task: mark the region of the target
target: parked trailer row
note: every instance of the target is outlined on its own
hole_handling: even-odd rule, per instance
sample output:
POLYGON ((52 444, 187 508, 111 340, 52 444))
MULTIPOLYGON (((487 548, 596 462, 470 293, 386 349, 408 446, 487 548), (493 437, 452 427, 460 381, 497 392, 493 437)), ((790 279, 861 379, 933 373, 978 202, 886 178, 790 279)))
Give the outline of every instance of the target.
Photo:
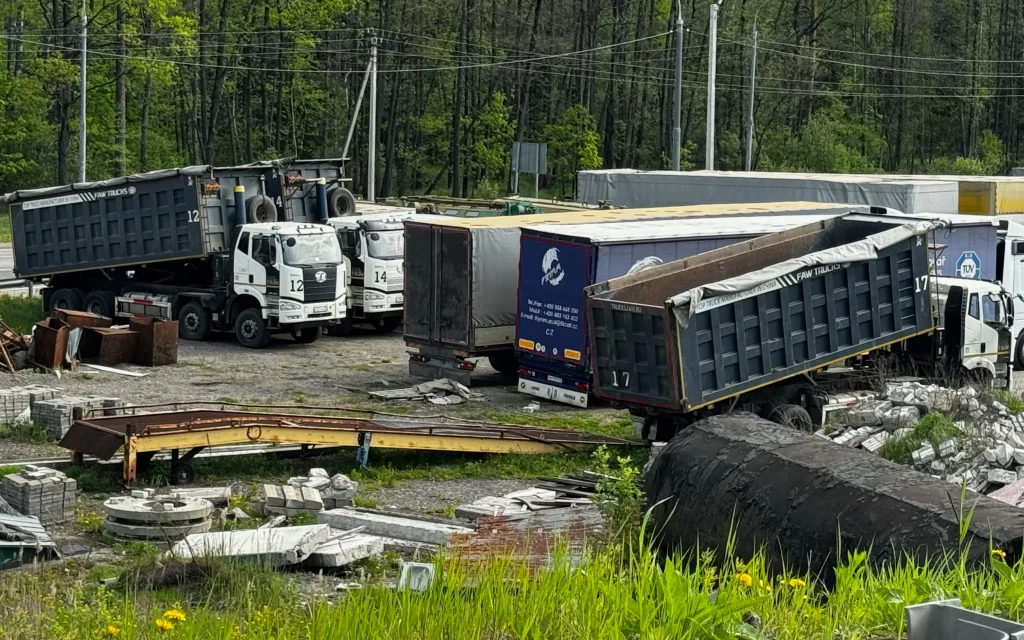
POLYGON ((928 234, 942 224, 934 221, 885 226, 876 219, 854 215, 819 222, 740 243, 586 288, 596 395, 627 407, 643 421, 648 436, 664 439, 686 424, 706 415, 738 409, 751 410, 779 422, 809 426, 816 423, 823 370, 852 363, 870 366, 884 354, 886 361, 932 375, 987 378, 1000 387, 1008 384, 1012 300, 1000 286, 976 280, 931 277, 928 262, 928 234))

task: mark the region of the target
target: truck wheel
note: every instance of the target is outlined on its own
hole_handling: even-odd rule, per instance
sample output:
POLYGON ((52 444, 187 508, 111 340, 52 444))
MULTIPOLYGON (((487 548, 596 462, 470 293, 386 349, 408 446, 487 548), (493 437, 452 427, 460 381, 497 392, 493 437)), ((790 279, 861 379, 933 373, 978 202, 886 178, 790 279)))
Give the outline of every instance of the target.
POLYGON ((248 308, 241 311, 236 319, 234 329, 237 340, 243 347, 257 349, 263 348, 269 344, 271 336, 260 309, 256 308, 248 308))
POLYGON ((50 308, 52 309, 82 310, 83 306, 83 300, 84 294, 80 289, 64 288, 55 291, 50 297, 50 308))
POLYGON ((808 411, 799 405, 791 404, 783 404, 774 408, 770 415, 770 420, 778 424, 794 428, 801 431, 810 432, 814 430, 812 421, 808 411))
POLYGON ((401 318, 396 316, 389 316, 391 317, 376 318, 371 320, 371 323, 376 330, 383 333, 389 333, 395 331, 401 323, 401 318))
POLYGON ((196 301, 190 301, 181 308, 178 313, 179 334, 181 338, 193 341, 201 341, 205 340, 209 337, 211 321, 209 311, 196 301))
POLYGON ((86 295, 82 304, 82 307, 84 311, 109 318, 113 318, 115 313, 115 298, 114 294, 106 291, 93 291, 86 295))
POLYGON ((507 352, 488 356, 488 361, 493 368, 500 373, 508 375, 517 374, 519 367, 518 359, 513 352, 507 352))
POLYGON ((331 217, 340 217, 356 214, 356 203, 353 194, 346 188, 339 186, 335 186, 327 191, 328 209, 328 215, 331 217))
POLYGON ((261 194, 258 194, 247 199, 245 205, 247 218, 247 222, 263 223, 277 221, 278 212, 276 206, 271 198, 261 194))
POLYGON ((310 344, 318 340, 321 334, 321 327, 312 327, 298 330, 292 332, 293 337, 297 343, 304 344, 310 344))
POLYGON ((344 318, 340 323, 329 325, 327 329, 327 335, 334 337, 345 337, 351 334, 354 324, 353 318, 344 318))
POLYGON ((1016 370, 1024 370, 1024 332, 1023 330, 1017 338, 1015 353, 1014 366, 1016 370))

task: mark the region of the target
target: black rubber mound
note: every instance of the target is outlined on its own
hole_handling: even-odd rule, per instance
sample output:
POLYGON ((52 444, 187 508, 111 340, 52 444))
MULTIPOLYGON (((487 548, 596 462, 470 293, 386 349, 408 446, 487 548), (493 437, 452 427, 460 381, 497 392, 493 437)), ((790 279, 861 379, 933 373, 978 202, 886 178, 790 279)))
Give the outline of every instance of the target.
MULTIPOLYGON (((645 483, 650 505, 669 499, 652 510, 663 550, 702 548, 724 551, 731 529, 735 529, 737 556, 748 558, 762 545, 774 569, 802 573, 808 569, 830 582, 837 555, 844 559, 848 551, 871 549, 871 562, 884 563, 909 554, 921 560, 958 552, 961 494, 958 486, 940 481, 870 454, 774 424, 747 412, 711 417, 693 424, 669 443, 653 465, 645 483)), ((1020 558, 1024 529, 1024 510, 969 491, 961 507, 965 518, 971 511, 967 548, 970 562, 987 561, 990 543, 1006 552, 1008 563, 1020 558)))

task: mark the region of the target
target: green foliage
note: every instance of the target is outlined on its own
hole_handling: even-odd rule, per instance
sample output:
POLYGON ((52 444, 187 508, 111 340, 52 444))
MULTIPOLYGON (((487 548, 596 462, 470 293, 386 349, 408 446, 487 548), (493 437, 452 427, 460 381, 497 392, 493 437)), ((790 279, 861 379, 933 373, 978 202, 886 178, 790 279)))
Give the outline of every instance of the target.
POLYGON ((13 442, 31 444, 44 444, 52 441, 51 437, 44 427, 34 422, 29 421, 24 423, 14 425, 0 424, 0 439, 4 439, 13 442))
POLYGON ((364 496, 357 495, 353 496, 353 505, 360 508, 370 508, 370 509, 378 507, 378 501, 364 496))
POLYGON ((24 334, 30 333, 33 326, 45 317, 42 307, 42 297, 14 296, 0 294, 0 319, 14 330, 24 334))
POLYGON ((940 175, 979 175, 985 173, 985 165, 979 160, 975 158, 967 158, 958 156, 954 158, 944 156, 931 159, 926 166, 926 173, 940 175))
POLYGON ((880 457, 899 463, 909 463, 911 459, 911 453, 927 442, 936 446, 943 441, 961 436, 961 431, 954 425, 952 420, 943 413, 932 411, 923 416, 914 426, 911 432, 903 436, 890 438, 883 446, 879 453, 880 457))
POLYGON ((1004 389, 993 389, 991 392, 994 398, 1006 406, 1008 411, 1016 415, 1020 414, 1024 409, 1024 400, 1020 393, 1004 389))
POLYGON ((557 122, 546 126, 543 131, 542 138, 548 145, 549 172, 555 176, 560 188, 564 188, 565 183, 574 179, 575 173, 580 170, 600 168, 602 162, 598 149, 600 139, 594 117, 581 105, 577 104, 568 108, 557 122))
MULTIPOLYGON (((466 166, 477 175, 484 184, 480 186, 494 193, 493 187, 488 188, 489 181, 496 181, 502 185, 509 166, 511 155, 511 144, 514 133, 514 126, 511 120, 511 107, 506 104, 506 95, 499 90, 493 96, 476 121, 472 144, 466 155, 466 166)), ((468 119, 463 126, 470 126, 468 119)))
POLYGON ((989 175, 1002 175, 1006 166, 1006 156, 1003 144, 997 135, 990 130, 985 130, 980 139, 978 145, 979 159, 983 166, 983 173, 989 175))
POLYGON ((621 539, 632 540, 636 538, 641 524, 645 496, 638 486, 640 471, 629 457, 617 457, 613 464, 611 451, 602 445, 593 454, 594 471, 604 477, 598 482, 594 499, 605 520, 606 525, 613 534, 621 539))

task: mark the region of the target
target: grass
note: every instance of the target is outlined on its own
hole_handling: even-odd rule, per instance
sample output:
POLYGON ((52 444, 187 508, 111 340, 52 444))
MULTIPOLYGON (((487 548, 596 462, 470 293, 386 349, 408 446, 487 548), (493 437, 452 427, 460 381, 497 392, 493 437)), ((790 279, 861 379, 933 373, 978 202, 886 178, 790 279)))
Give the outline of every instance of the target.
POLYGON ((54 441, 44 427, 34 422, 26 422, 15 425, 0 425, 0 439, 8 440, 12 442, 30 444, 43 444, 54 441))
POLYGON ((12 241, 12 234, 11 219, 8 213, 6 212, 0 214, 0 242, 8 243, 12 241))
POLYGON ((627 411, 616 412, 612 417, 588 411, 565 411, 547 415, 527 414, 469 407, 461 412, 462 417, 479 419, 508 424, 571 429, 633 440, 635 439, 633 422, 627 411))
MULTIPOLYGON (((942 598, 961 598, 964 607, 1019 620, 1024 614, 1019 595, 1024 587, 1024 565, 1007 565, 995 554, 987 564, 969 566, 954 554, 926 564, 908 556, 881 566, 870 563, 868 553, 849 553, 835 568, 835 586, 828 591, 810 575, 794 575, 768 567, 760 555, 739 560, 726 550, 720 555, 696 552, 661 557, 640 543, 590 550, 571 563, 563 551, 556 550, 549 569, 533 573, 508 557, 473 566, 453 558, 437 560, 434 584, 422 595, 369 584, 340 598, 303 594, 292 580, 268 567, 216 561, 199 563, 170 584, 154 584, 154 575, 170 562, 140 553, 128 559, 116 587, 104 589, 88 578, 97 573, 73 562, 66 566, 7 572, 0 584, 0 639, 15 640, 46 638, 81 640, 115 636, 125 640, 148 638, 203 638, 259 640, 402 638, 467 640, 513 638, 610 640, 641 638, 820 640, 905 637, 904 606, 942 598), (170 610, 178 610, 173 628, 161 633, 155 624, 170 610), (747 625, 752 613, 761 619, 758 630, 747 625)), ((395 559, 383 556, 360 567, 372 576, 396 577, 395 559)))
POLYGON ((0 318, 14 330, 22 334, 30 333, 32 326, 45 317, 42 307, 42 299, 38 296, 20 296, 0 295, 0 318))
POLYGON ((1006 389, 993 389, 992 394, 995 399, 1005 405, 1010 413, 1017 415, 1024 411, 1024 398, 1019 394, 1006 389))
POLYGON ((915 424, 910 433, 903 436, 890 438, 883 446, 879 452, 880 456, 891 461, 906 464, 912 461, 911 453, 927 442, 936 446, 943 441, 962 435, 960 431, 949 417, 941 413, 932 411, 925 415, 915 424))
POLYGON ((377 508, 379 504, 377 500, 363 496, 355 495, 353 499, 354 506, 360 508, 377 508))

